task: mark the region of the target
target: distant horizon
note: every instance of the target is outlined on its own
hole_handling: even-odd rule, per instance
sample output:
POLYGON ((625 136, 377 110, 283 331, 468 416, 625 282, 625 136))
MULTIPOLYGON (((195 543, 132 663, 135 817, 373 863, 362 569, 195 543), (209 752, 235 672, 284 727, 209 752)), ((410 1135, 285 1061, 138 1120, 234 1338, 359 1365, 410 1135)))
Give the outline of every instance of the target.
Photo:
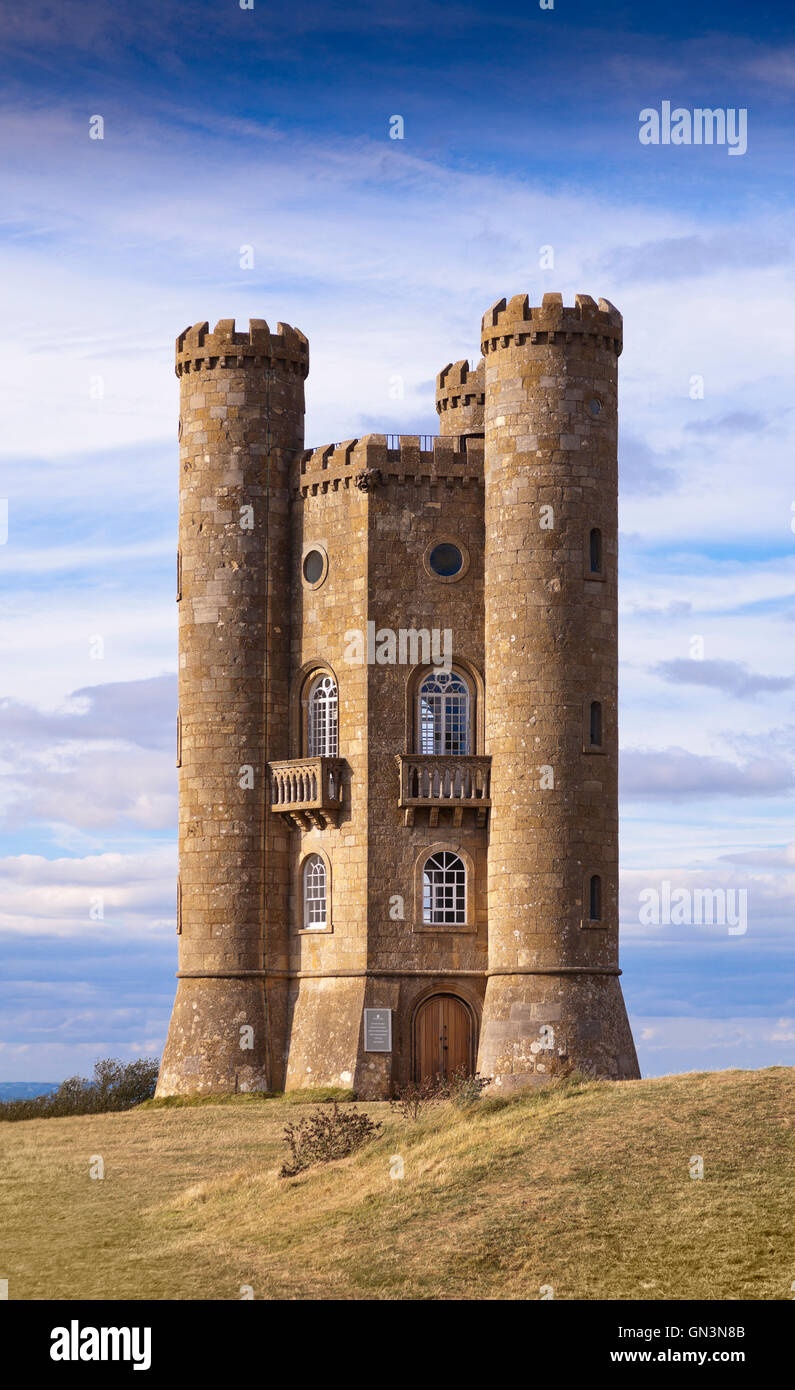
MULTIPOLYGON (((716 1073, 726 1071, 740 1071, 755 1072, 783 1067, 789 1069, 793 1064, 784 1062, 777 1063, 773 1062, 757 1067, 746 1067, 734 1065, 715 1067, 703 1066, 691 1068, 677 1072, 667 1072, 651 1075, 645 1074, 641 1076, 640 1081, 665 1079, 666 1077, 692 1075, 702 1072, 716 1073)), ((72 1074, 68 1073, 57 1081, 17 1080, 0 1080, 0 1091, 14 1086, 37 1087, 58 1087, 72 1074)), ((624 1084, 633 1084, 628 1081, 624 1084)))

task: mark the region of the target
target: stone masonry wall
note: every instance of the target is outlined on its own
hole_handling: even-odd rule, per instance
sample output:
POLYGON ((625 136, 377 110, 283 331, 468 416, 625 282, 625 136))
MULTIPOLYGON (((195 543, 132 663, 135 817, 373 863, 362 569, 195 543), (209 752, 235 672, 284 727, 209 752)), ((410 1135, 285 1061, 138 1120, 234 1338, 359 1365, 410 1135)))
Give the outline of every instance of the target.
POLYGON ((351 441, 336 450, 346 464, 324 468, 324 451, 305 456, 301 471, 293 479, 291 598, 292 611, 290 757, 306 756, 303 702, 313 674, 322 666, 335 675, 339 694, 339 756, 345 761, 344 804, 335 827, 288 830, 290 845, 289 1007, 284 1077, 288 1089, 322 1085, 349 1087, 354 1083, 362 1017, 367 956, 367 799, 368 719, 366 670, 346 663, 346 631, 362 625, 366 604, 368 544, 368 493, 355 485, 356 474, 366 465, 364 450, 351 441), (330 868, 331 927, 328 931, 303 931, 302 866, 307 854, 323 851, 330 868), (317 546, 328 556, 328 572, 318 588, 308 586, 302 577, 301 557, 317 546))
MULTIPOLYGON (((369 666, 370 745, 368 775, 369 941, 368 964, 376 974, 370 983, 367 1002, 374 1007, 387 1006, 390 996, 395 1010, 396 1045, 391 1059, 369 1054, 364 1060, 371 1088, 384 1087, 409 1081, 412 1061, 412 1015, 419 1000, 434 992, 453 991, 468 1000, 477 1019, 484 989, 487 950, 486 858, 488 826, 477 827, 474 810, 465 810, 457 827, 452 809, 442 808, 434 826, 427 810, 418 810, 410 826, 398 804, 400 785, 396 754, 415 752, 417 687, 431 668, 409 662, 369 666), (472 911, 465 926, 427 927, 422 920, 420 865, 431 851, 443 848, 463 854, 472 874, 472 911), (403 919, 389 913, 400 908, 402 899, 403 919)), ((377 630, 438 633, 450 630, 453 664, 460 663, 481 706, 483 669, 483 518, 482 441, 475 441, 468 450, 466 471, 462 471, 455 439, 436 439, 433 452, 420 453, 419 442, 403 437, 399 459, 379 463, 381 482, 370 495, 370 546, 368 612, 377 630), (453 540, 464 552, 467 572, 453 581, 438 578, 427 563, 430 549, 443 540, 453 540)), ((475 730, 482 719, 481 708, 472 712, 475 730)), ((482 742, 472 752, 483 753, 482 742)))

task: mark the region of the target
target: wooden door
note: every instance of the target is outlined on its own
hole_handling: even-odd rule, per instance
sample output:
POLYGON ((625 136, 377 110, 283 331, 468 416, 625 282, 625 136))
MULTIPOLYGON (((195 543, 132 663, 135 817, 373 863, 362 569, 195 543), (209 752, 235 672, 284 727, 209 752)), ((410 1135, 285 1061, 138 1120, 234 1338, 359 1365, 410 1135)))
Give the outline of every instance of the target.
POLYGON ((468 1008, 460 999, 450 995, 439 995, 429 999, 422 1004, 415 1017, 414 1041, 415 1079, 420 1080, 440 1074, 446 1076, 460 1067, 471 1072, 473 1064, 473 1040, 472 1017, 468 1008))

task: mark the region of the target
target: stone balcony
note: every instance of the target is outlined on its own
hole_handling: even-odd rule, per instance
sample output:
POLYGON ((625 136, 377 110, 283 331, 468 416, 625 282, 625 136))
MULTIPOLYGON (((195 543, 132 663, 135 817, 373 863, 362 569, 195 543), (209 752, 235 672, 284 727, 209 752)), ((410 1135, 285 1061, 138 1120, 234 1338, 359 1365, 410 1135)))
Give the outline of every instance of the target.
POLYGON ((343 759, 328 757, 312 757, 270 763, 271 810, 283 814, 291 824, 303 829, 336 825, 343 798, 343 759))
POLYGON ((436 826, 443 811, 443 824, 462 825, 464 810, 473 810, 478 827, 486 824, 490 804, 490 776, 491 758, 487 756, 456 756, 413 754, 398 754, 397 758, 400 778, 399 806, 403 809, 405 825, 413 825, 417 809, 428 811, 428 825, 436 826))

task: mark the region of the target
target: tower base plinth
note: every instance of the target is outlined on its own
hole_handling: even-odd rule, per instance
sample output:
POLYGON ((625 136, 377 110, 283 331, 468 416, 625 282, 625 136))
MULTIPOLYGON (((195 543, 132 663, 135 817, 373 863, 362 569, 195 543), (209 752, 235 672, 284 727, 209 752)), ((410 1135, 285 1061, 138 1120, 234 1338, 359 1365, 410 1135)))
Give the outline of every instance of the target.
POLYGON ((617 973, 496 975, 489 976, 485 997, 477 1071, 490 1078, 492 1086, 507 1091, 540 1084, 573 1069, 595 1078, 619 1080, 640 1079, 640 1071, 617 973))
POLYGON ((183 977, 179 981, 167 1040, 162 1059, 156 1092, 158 1096, 267 1091, 270 1085, 264 983, 262 979, 183 977))

